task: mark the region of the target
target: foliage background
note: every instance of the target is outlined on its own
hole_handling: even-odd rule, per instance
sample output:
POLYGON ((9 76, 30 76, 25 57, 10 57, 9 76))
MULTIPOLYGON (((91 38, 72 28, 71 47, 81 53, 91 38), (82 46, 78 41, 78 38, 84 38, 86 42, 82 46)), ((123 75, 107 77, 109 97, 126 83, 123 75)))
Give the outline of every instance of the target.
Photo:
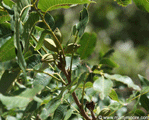
MULTIPOLYGON (((149 78, 149 67, 148 63, 149 59, 148 55, 149 51, 149 39, 148 35, 149 29, 149 22, 148 24, 149 14, 146 12, 142 11, 136 7, 137 6, 133 3, 127 6, 128 7, 123 7, 119 5, 115 2, 111 0, 95 0, 97 4, 91 4, 90 8, 89 9, 90 21, 86 29, 86 31, 93 31, 97 33, 98 37, 98 41, 96 45, 96 49, 95 49, 93 54, 86 60, 93 64, 98 64, 100 54, 102 54, 108 51, 109 49, 114 48, 115 51, 112 57, 112 59, 120 66, 116 68, 115 68, 113 72, 113 73, 117 73, 130 76, 132 78, 137 80, 137 74, 140 74, 149 78)), ((70 27, 73 25, 77 23, 78 22, 79 10, 80 12, 82 6, 78 6, 67 10, 52 11, 53 15, 56 13, 61 15, 61 20, 64 21, 64 24, 60 23, 61 29, 64 38, 69 38, 68 33, 72 28, 70 27)))
MULTIPOLYGON (((109 49, 114 48, 115 51, 111 59, 116 62, 120 66, 116 68, 111 73, 118 73, 122 75, 127 75, 131 77, 134 81, 140 85, 138 79, 137 74, 140 74, 148 78, 148 74, 149 70, 148 65, 148 33, 148 13, 142 12, 133 4, 129 5, 126 7, 120 7, 117 3, 110 0, 96 0, 97 4, 91 4, 89 10, 90 14, 90 22, 87 26, 86 32, 96 32, 98 40, 96 44, 96 48, 91 56, 85 60, 88 63, 94 65, 98 65, 102 55, 108 51, 109 49)), ((58 92, 65 88, 60 84, 56 82, 52 79, 47 77, 47 75, 35 74, 36 78, 32 78, 32 72, 28 72, 29 76, 28 81, 18 81, 25 86, 21 86, 20 84, 16 82, 15 87, 11 89, 10 95, 17 95, 16 97, 12 97, 12 101, 15 102, 21 96, 25 97, 25 101, 23 101, 26 105, 30 102, 28 106, 32 108, 26 108, 26 112, 32 111, 32 116, 37 113, 40 113, 40 107, 42 108, 39 103, 46 104, 45 107, 52 106, 54 100, 54 104, 56 111, 53 116, 56 119, 61 108, 65 111, 68 109, 68 103, 64 103, 60 105, 60 101, 52 99, 53 97, 57 96, 58 92), (36 96, 37 93, 44 88, 44 90, 36 96), (34 103, 37 108, 39 106, 38 111, 35 110, 34 103), (48 96, 49 92, 55 94, 51 94, 48 96), (45 82, 41 81, 43 78, 45 82), (30 100, 34 100, 31 103, 30 100), (27 93, 31 93, 34 95, 29 94, 27 93), (35 79, 38 81, 36 83, 35 79), (48 100, 52 100, 49 102, 48 100), (41 101, 45 101, 42 103, 41 101)), ((72 31, 72 26, 79 22, 79 12, 82 8, 82 5, 76 7, 65 10, 66 9, 61 9, 50 12, 54 17, 56 22, 55 26, 59 27, 63 35, 64 43, 65 44, 71 35, 70 31, 72 31)), ((100 85, 101 77, 97 80, 96 76, 93 80, 95 84, 89 83, 89 87, 92 85, 96 91, 96 92, 91 88, 87 88, 86 93, 92 100, 96 101, 99 106, 97 107, 96 112, 98 108, 101 109, 113 102, 106 98, 102 101, 98 98, 99 96, 98 90, 96 85, 100 85), (90 94, 94 95, 96 96, 90 96, 90 94)), ((144 97, 148 101, 147 97, 142 95, 142 102, 140 98, 141 106, 137 106, 139 104, 133 102, 126 107, 121 107, 116 110, 116 114, 119 115, 127 114, 133 105, 136 105, 139 109, 140 108, 144 107, 143 110, 146 114, 148 112, 148 108, 143 105, 144 97)), ((132 94, 132 90, 120 85, 117 83, 113 83, 122 88, 120 91, 116 91, 123 105, 127 97, 132 97, 137 96, 137 93, 134 93, 133 96, 129 96, 132 94)), ((5 69, 8 69, 4 72, 7 74, 12 74, 7 71, 12 67, 11 64, 15 61, 9 61, 0 63, 0 77, 3 74, 5 69)), ((36 66, 40 61, 40 56, 35 56, 33 63, 29 63, 28 67, 38 69, 38 67, 44 68, 44 66, 41 67, 40 64, 36 66)), ((2 101, 6 100, 6 104, 8 109, 12 107, 10 100, 11 97, 7 97, 0 94, 2 101)), ((19 117, 19 113, 15 114, 14 110, 5 113, 7 114, 14 114, 19 117)), ((8 41, 2 38, 0 41, 1 46, 8 41)), ((76 92, 80 100, 81 98, 79 92, 80 88, 80 85, 76 92)), ((78 80, 82 80, 86 73, 82 73, 78 80)), ((45 113, 44 108, 40 114, 44 119, 45 113)), ((110 87, 114 84, 109 80, 107 78, 106 82, 111 83, 109 87, 110 87)), ((22 80, 25 79, 22 73, 19 78, 22 80)), ((54 73, 50 69, 46 69, 46 72, 54 73)), ((40 34, 40 31, 36 37, 39 38, 40 34)), ((115 94, 115 98, 119 103, 119 101, 115 94)), ((74 62, 78 63, 78 58, 74 62)), ((121 76, 114 76, 112 77, 117 77, 121 78, 121 76)), ((12 103, 14 107, 18 105, 12 103)), ((4 111, 0 107, 0 112, 4 111)), ((5 32, 10 32, 8 31, 1 31, 2 33, 5 32)), ((20 107, 23 107, 23 104, 20 104, 20 107)), ((70 62, 70 58, 66 60, 70 62)), ((75 75, 79 75, 78 73, 74 73, 75 75)), ((122 82, 126 82, 124 78, 122 82)), ((70 97, 70 101, 74 101, 70 97)), ((42 27, 42 24, 38 25, 42 27)), ((102 95, 99 97, 102 98, 102 95)), ((76 67, 75 65, 72 67, 76 67)), ((134 88, 137 86, 133 86, 134 88)))

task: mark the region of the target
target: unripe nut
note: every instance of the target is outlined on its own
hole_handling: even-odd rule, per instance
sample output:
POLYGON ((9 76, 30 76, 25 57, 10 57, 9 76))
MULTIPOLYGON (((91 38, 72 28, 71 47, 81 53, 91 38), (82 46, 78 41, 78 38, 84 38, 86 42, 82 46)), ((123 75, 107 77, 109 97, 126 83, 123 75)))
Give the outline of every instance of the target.
POLYGON ((46 38, 45 37, 44 44, 44 45, 47 49, 51 51, 56 52, 58 51, 58 47, 57 49, 56 45, 52 39, 46 38))
POLYGON ((111 110, 109 108, 105 108, 101 110, 99 114, 100 115, 104 116, 108 116, 110 114, 111 110))
POLYGON ((61 44, 62 42, 62 35, 59 29, 57 27, 54 31, 54 33, 57 38, 60 42, 61 44))
POLYGON ((70 53, 78 51, 77 50, 80 46, 81 45, 74 43, 76 44, 73 43, 69 43, 71 44, 68 44, 65 50, 65 53, 70 53))
POLYGON ((55 61, 58 57, 57 55, 53 54, 46 54, 42 57, 41 61, 43 62, 47 62, 50 63, 55 61))

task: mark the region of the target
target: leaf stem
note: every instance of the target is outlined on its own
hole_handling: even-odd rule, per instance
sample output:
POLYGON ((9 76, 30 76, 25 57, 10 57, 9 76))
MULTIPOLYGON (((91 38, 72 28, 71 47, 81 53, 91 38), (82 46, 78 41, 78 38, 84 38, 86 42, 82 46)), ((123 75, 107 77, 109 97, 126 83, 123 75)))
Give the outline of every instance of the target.
POLYGON ((21 10, 20 15, 20 19, 22 15, 26 8, 34 6, 32 5, 28 5, 26 6, 21 10))
POLYGON ((58 82, 62 82, 64 85, 68 85, 64 82, 66 81, 62 81, 53 75, 49 73, 43 71, 31 69, 25 69, 28 71, 33 71, 46 74, 57 80, 58 82))
MULTIPOLYGON (((31 34, 32 38, 37 42, 39 41, 35 38, 35 36, 31 34)), ((46 54, 48 54, 48 52, 43 48, 45 47, 41 47, 46 54)), ((49 63, 48 63, 50 67, 54 70, 55 70, 51 64, 49 63)), ((38 50, 36 51, 40 54, 41 58, 43 56, 38 50)), ((36 48, 30 43, 34 49, 36 48)))

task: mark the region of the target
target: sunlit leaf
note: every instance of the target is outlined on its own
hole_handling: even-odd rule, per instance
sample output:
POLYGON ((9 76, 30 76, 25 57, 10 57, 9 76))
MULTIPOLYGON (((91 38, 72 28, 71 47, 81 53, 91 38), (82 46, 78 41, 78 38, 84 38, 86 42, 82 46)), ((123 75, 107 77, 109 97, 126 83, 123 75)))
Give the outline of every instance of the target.
POLYGON ((109 95, 109 96, 111 99, 116 101, 119 102, 118 96, 115 90, 113 89, 112 89, 109 95))
POLYGON ((6 21, 9 21, 10 20, 10 16, 9 15, 6 11, 1 11, 0 9, 0 24, 6 21))
POLYGON ((113 82, 111 80, 107 79, 106 79, 103 77, 98 77, 100 78, 96 80, 93 84, 94 91, 95 90, 99 92, 99 95, 102 100, 107 96, 109 95, 111 91, 113 86, 113 82))
POLYGON ((94 1, 86 0, 49 0, 51 1, 47 0, 39 0, 38 7, 40 9, 44 12, 49 11, 56 9, 63 8, 68 8, 71 6, 69 5, 76 4, 83 4, 90 3, 94 3, 94 1))
POLYGON ((149 0, 133 0, 133 1, 139 9, 145 11, 145 12, 149 12, 149 0))
POLYGON ((132 89, 140 91, 141 90, 139 86, 134 84, 131 78, 127 76, 123 76, 116 74, 112 75, 106 74, 104 74, 105 77, 109 79, 118 81, 123 83, 127 85, 129 86, 127 87, 134 88, 132 89))

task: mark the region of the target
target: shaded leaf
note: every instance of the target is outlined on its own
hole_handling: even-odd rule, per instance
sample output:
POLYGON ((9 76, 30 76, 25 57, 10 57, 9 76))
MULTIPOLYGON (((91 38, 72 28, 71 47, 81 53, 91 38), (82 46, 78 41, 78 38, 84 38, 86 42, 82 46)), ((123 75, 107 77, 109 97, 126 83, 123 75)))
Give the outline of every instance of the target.
POLYGON ((10 23, 2 23, 4 24, 0 24, 0 38, 4 38, 10 36, 12 33, 10 23))
POLYGON ((144 116, 145 116, 145 114, 142 110, 138 109, 136 109, 134 115, 135 116, 141 116, 139 117, 144 116))
MULTIPOLYGON (((47 12, 44 17, 45 19, 45 20, 50 27, 53 28, 55 24, 55 21, 53 17, 47 12)), ((40 22, 39 21, 38 26, 42 28, 47 29, 47 26, 44 24, 46 23, 40 22)))
POLYGON ((90 56, 94 49, 96 44, 97 36, 95 33, 84 33, 84 34, 81 38, 79 42, 79 43, 81 46, 77 51, 79 54, 82 60, 83 59, 84 59, 90 56))
MULTIPOLYGON (((80 16, 79 23, 76 25, 76 29, 78 32, 79 37, 81 37, 83 34, 85 30, 87 24, 89 20, 89 18, 87 17, 89 17, 87 9, 84 7, 82 11, 80 12, 80 16)), ((74 30, 74 32, 75 32, 75 31, 74 30)))
POLYGON ((110 75, 105 73, 104 76, 109 79, 118 81, 123 83, 127 85, 129 86, 127 87, 134 88, 132 89, 140 91, 141 90, 139 86, 134 84, 131 78, 127 76, 122 76, 118 74, 110 75))
POLYGON ((80 84, 83 83, 84 83, 84 82, 86 78, 87 74, 85 71, 84 74, 83 72, 77 80, 78 81, 77 84, 73 90, 70 91, 72 92, 77 89, 80 84))
POLYGON ((20 70, 15 71, 11 72, 7 70, 3 73, 3 74, 0 81, 0 93, 4 94, 9 88, 12 84, 18 75, 20 71, 20 70))
POLYGON ((61 103, 61 99, 52 99, 47 105, 46 103, 45 109, 44 107, 40 115, 41 119, 46 119, 49 115, 50 114, 54 112, 58 107, 61 103))
POLYGON ((15 53, 15 47, 13 43, 14 43, 13 39, 14 41, 14 37, 10 38, 0 49, 0 62, 7 61, 12 59, 15 58, 16 54, 15 53))
POLYGON ((24 27, 24 31, 22 35, 23 40, 24 38, 25 44, 25 49, 27 52, 29 45, 29 40, 34 28, 35 24, 39 19, 39 15, 35 12, 31 12, 33 13, 30 13, 30 15, 27 21, 25 22, 24 27))
POLYGON ((148 99, 147 95, 143 94, 145 95, 141 95, 140 100, 141 106, 144 108, 148 111, 149 111, 149 97, 148 99))
POLYGON ((106 79, 103 77, 99 77, 93 84, 94 91, 95 90, 99 92, 99 95, 102 101, 106 96, 108 96, 109 95, 111 91, 113 86, 113 82, 111 80, 107 79, 106 79))
POLYGON ((86 0, 81 1, 83 0, 55 0, 57 1, 53 0, 48 1, 50 0, 39 0, 38 7, 40 9, 44 12, 49 11, 56 9, 63 8, 69 8, 71 4, 84 4, 93 2, 94 4, 94 1, 86 0))
POLYGON ((56 109, 54 113, 53 120, 60 120, 64 118, 65 114, 66 110, 67 112, 67 107, 69 106, 66 105, 59 105, 57 109, 56 109))
POLYGON ((14 3, 12 0, 3 0, 4 3, 11 8, 13 7, 14 3))
POLYGON ((68 120, 71 116, 73 114, 73 110, 71 109, 69 110, 68 110, 65 116, 64 120, 68 120))
POLYGON ((25 70, 26 64, 22 51, 20 43, 20 38, 21 32, 20 23, 21 25, 19 18, 20 20, 19 16, 20 18, 18 11, 19 8, 16 6, 14 7, 15 11, 14 9, 15 13, 15 25, 14 36, 15 40, 14 38, 14 43, 16 46, 15 47, 17 48, 18 54, 17 55, 18 59, 18 63, 20 67, 23 71, 25 74, 23 75, 27 75, 26 74, 25 70))

